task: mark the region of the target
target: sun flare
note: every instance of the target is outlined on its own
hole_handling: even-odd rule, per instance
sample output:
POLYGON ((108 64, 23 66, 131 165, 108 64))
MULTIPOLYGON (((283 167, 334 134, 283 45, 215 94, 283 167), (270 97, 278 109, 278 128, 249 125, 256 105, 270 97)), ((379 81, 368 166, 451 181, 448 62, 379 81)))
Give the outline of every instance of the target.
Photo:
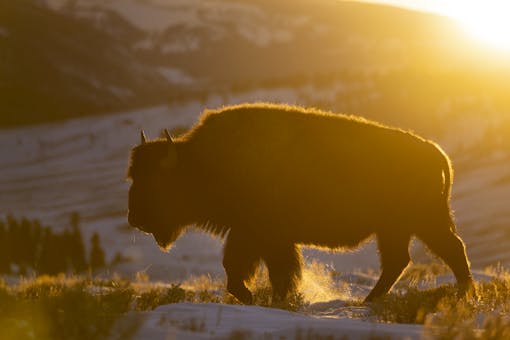
POLYGON ((444 12, 460 22, 464 29, 480 41, 494 48, 503 49, 510 52, 510 1, 506 0, 467 1, 460 1, 457 0, 445 2, 444 12))

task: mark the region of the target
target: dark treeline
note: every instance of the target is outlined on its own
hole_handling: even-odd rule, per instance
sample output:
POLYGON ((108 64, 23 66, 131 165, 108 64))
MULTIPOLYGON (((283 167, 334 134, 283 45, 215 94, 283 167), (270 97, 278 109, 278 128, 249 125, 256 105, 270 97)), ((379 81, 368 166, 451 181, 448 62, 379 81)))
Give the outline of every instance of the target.
POLYGON ((78 213, 72 213, 70 217, 70 226, 61 232, 54 232, 51 227, 42 225, 40 221, 23 218, 17 219, 8 215, 5 220, 0 220, 0 273, 25 274, 33 270, 37 275, 44 274, 54 275, 60 273, 79 273, 90 269, 94 270, 105 266, 104 252, 100 244, 99 234, 94 233, 91 240, 91 249, 89 257, 87 256, 83 239, 79 224, 80 219, 78 213))

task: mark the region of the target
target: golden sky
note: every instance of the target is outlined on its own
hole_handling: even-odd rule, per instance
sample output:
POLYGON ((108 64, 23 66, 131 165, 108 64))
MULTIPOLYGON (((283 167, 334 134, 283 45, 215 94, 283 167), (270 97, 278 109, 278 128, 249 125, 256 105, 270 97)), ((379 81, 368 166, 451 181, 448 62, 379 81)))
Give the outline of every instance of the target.
POLYGON ((488 47, 504 50, 510 53, 510 11, 510 0, 403 0, 358 0, 366 2, 382 3, 397 6, 432 12, 452 17, 459 22, 466 32, 488 47))

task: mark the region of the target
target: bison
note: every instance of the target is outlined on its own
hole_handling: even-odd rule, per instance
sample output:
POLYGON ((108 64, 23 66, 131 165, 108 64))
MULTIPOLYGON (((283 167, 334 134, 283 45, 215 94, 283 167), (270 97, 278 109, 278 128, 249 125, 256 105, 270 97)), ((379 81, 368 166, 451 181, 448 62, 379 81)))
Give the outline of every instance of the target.
POLYGON ((354 247, 375 234, 377 239, 382 272, 378 281, 364 301, 370 301, 387 293, 399 278, 410 261, 409 244, 412 237, 420 239, 452 269, 462 293, 472 289, 473 283, 463 241, 457 236, 449 201, 453 174, 450 160, 438 145, 413 133, 354 116, 323 112, 318 110, 290 106, 258 103, 226 107, 218 110, 206 111, 192 129, 178 138, 172 138, 166 131, 166 138, 147 142, 142 130, 141 144, 133 148, 128 173, 130 181, 128 222, 133 226, 153 236, 160 247, 167 249, 188 226, 192 225, 225 238, 223 265, 227 276, 227 290, 243 303, 252 304, 252 295, 245 284, 254 274, 260 260, 266 264, 273 291, 273 301, 284 299, 295 289, 301 275, 302 262, 299 245, 312 246, 336 250, 354 247))

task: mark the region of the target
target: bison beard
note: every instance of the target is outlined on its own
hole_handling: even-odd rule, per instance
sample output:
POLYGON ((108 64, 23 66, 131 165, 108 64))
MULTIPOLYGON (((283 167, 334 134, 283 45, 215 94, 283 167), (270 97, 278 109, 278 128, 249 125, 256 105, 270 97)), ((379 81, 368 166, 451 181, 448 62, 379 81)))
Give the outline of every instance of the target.
POLYGON ((449 204, 453 173, 449 159, 439 146, 414 134, 356 117, 322 112, 317 110, 269 104, 247 104, 205 112, 196 126, 183 136, 174 140, 167 134, 166 138, 147 142, 142 132, 142 144, 133 148, 128 176, 132 181, 129 198, 129 220, 132 225, 153 235, 160 246, 166 248, 179 236, 186 226, 193 225, 226 238, 223 263, 227 276, 227 290, 245 304, 252 303, 252 295, 244 283, 253 276, 260 261, 266 263, 273 291, 273 301, 284 299, 297 287, 301 274, 301 256, 298 245, 309 245, 332 249, 355 247, 372 235, 376 235, 379 249, 382 273, 377 283, 365 300, 370 301, 388 292, 410 262, 409 243, 412 236, 420 239, 451 268, 463 293, 474 290, 464 244, 457 234, 449 204))

